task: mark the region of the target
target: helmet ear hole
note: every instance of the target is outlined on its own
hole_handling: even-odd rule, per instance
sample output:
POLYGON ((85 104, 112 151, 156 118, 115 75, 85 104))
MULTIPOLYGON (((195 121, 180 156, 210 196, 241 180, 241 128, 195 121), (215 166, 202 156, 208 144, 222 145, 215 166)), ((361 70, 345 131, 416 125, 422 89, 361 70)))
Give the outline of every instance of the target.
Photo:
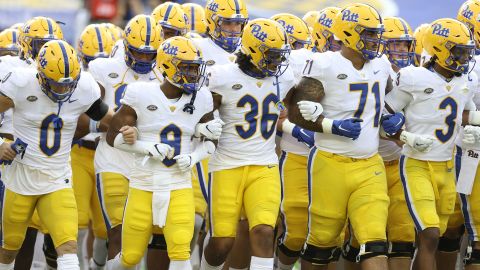
POLYGON ((249 47, 249 50, 253 53, 255 54, 257 52, 253 49, 255 48, 249 47))
POLYGON ((351 37, 352 36, 349 32, 345 31, 343 31, 344 33, 347 37, 351 37))
POLYGON ((434 46, 433 45, 434 50, 438 52, 442 52, 441 51, 438 47, 434 46))

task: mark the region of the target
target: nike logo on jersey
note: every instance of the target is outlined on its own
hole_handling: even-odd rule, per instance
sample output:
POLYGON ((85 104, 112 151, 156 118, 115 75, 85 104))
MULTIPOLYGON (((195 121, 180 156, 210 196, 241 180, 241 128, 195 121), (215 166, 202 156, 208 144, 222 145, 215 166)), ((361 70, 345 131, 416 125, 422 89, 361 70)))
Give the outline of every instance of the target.
POLYGON ((381 71, 379 70, 373 72, 374 74, 375 75, 381 71))
POLYGON ((375 175, 379 175, 383 172, 375 172, 375 175))
POLYGON ((75 99, 73 100, 69 99, 68 102, 68 103, 72 103, 77 101, 79 99, 75 99))

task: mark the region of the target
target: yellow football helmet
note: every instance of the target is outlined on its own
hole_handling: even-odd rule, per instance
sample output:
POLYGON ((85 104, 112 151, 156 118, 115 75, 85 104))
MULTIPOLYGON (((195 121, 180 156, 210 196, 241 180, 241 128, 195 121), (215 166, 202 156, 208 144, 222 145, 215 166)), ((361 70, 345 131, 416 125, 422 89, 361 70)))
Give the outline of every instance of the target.
POLYGON ((146 15, 137 15, 130 20, 125 28, 125 37, 123 41, 125 48, 125 60, 128 66, 137 73, 142 74, 146 74, 150 72, 155 64, 155 59, 157 54, 157 50, 163 40, 163 36, 162 27, 158 24, 156 24, 155 20, 152 16, 146 15))
POLYGON ((47 42, 40 50, 37 59, 38 80, 39 80, 42 90, 52 101, 60 103, 67 101, 74 91, 80 76, 81 69, 77 56, 73 47, 63 40, 53 40, 47 42))
POLYGON ((473 57, 475 48, 475 43, 469 30, 466 25, 457 20, 448 18, 442 18, 444 19, 439 19, 430 24, 423 37, 423 45, 425 50, 433 59, 437 64, 444 68, 454 72, 465 73, 469 72, 469 66, 470 62, 473 57))
POLYGON ((243 32, 241 43, 241 50, 243 53, 251 58, 251 63, 261 71, 266 76, 279 76, 284 70, 282 67, 288 66, 288 57, 291 49, 288 40, 287 34, 284 28, 278 23, 269 19, 256 19, 247 23, 243 32))
POLYGON ((234 52, 239 45, 243 29, 248 21, 248 12, 244 0, 208 0, 205 9, 205 14, 207 25, 207 31, 209 35, 215 43, 226 51, 230 53, 234 52))
POLYGON ((114 43, 119 40, 124 38, 125 37, 124 30, 118 26, 115 25, 111 23, 104 23, 100 24, 107 28, 111 35, 114 43))
POLYGON ((182 5, 182 7, 187 17, 187 24, 189 28, 190 32, 195 32, 201 35, 205 35, 207 26, 206 25, 205 15, 205 11, 203 7, 201 5, 193 3, 187 3, 182 5))
POLYGON ((17 56, 19 52, 19 47, 17 42, 18 36, 18 31, 15 29, 6 29, 1 32, 0 33, 0 56, 8 55, 17 56))
POLYGON ((426 30, 429 26, 429 24, 422 24, 416 28, 413 34, 416 42, 415 47, 415 61, 414 65, 416 66, 420 66, 421 64, 421 60, 423 49, 424 49, 423 44, 423 37, 426 31, 426 30))
POLYGON ((340 12, 340 8, 334 7, 328 7, 322 10, 321 10, 318 16, 318 20, 314 23, 313 27, 313 31, 312 35, 314 43, 314 51, 322 52, 331 51, 336 51, 340 50, 341 46, 334 39, 334 35, 332 31, 333 22, 334 22, 336 15, 340 12))
POLYGON ((78 45, 78 54, 84 68, 88 68, 88 63, 98 57, 108 58, 114 45, 114 41, 110 32, 104 25, 96 24, 90 24, 85 28, 81 34, 80 39, 78 45))
POLYGON ((187 17, 180 4, 167 1, 168 2, 163 3, 158 6, 153 10, 152 15, 158 24, 162 26, 164 33, 166 39, 175 36, 182 36, 186 34, 187 30, 187 17))
POLYGON ((63 39, 63 33, 60 27, 53 19, 45 17, 36 17, 26 22, 20 34, 20 38, 19 39, 21 48, 25 58, 30 58, 35 59, 37 56, 40 49, 47 41, 59 39, 63 39))
POLYGON ((308 27, 313 28, 315 24, 318 20, 320 15, 320 11, 308 11, 303 17, 302 19, 304 20, 308 27))
POLYGON ((310 32, 308 27, 304 21, 298 17, 292 14, 285 13, 281 13, 275 15, 269 18, 277 22, 283 26, 286 32, 289 39, 289 43, 292 49, 299 49, 304 48, 310 44, 311 44, 311 39, 310 32))
POLYGON ((160 46, 157 56, 157 65, 159 69, 168 82, 183 90, 186 94, 193 94, 190 102, 185 105, 184 111, 186 112, 193 113, 196 93, 202 86, 205 80, 205 63, 202 58, 202 53, 189 38, 178 36, 165 40, 160 46))
POLYGON ((401 18, 397 17, 386 17, 383 21, 385 29, 385 32, 383 33, 383 37, 386 43, 385 48, 385 52, 388 57, 390 62, 400 68, 405 67, 414 63, 415 51, 415 39, 413 35, 412 31, 409 25, 406 21, 401 18))
POLYGON ((384 30, 381 16, 374 8, 368 5, 359 3, 355 3, 353 4, 349 4, 340 11, 335 18, 332 29, 334 34, 342 41, 343 45, 360 53, 361 53, 365 60, 371 60, 382 55, 384 48, 384 43, 382 39, 382 34, 384 30))
POLYGON ((467 25, 471 32, 473 36, 476 43, 476 54, 480 54, 480 1, 476 0, 469 0, 465 2, 460 8, 457 15, 457 19, 467 25))

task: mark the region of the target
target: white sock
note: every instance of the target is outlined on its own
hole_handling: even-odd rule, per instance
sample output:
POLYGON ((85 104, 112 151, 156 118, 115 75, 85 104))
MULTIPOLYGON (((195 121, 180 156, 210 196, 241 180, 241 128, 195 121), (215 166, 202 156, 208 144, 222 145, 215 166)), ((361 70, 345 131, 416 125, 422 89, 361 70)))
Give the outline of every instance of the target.
POLYGON ((169 266, 169 270, 192 270, 192 268, 190 260, 179 261, 175 261, 171 260, 169 266))
POLYGON ((78 230, 77 243, 77 256, 79 260, 79 263, 80 269, 85 269, 86 256, 84 257, 83 249, 83 245, 86 237, 88 233, 88 229, 80 229, 78 230))
POLYGON ((11 262, 13 263, 8 264, 4 264, 0 263, 0 270, 13 270, 14 268, 15 261, 11 262))
POLYGON ((205 258, 205 254, 203 254, 201 263, 200 268, 200 270, 219 270, 223 269, 224 263, 218 266, 213 266, 208 263, 205 258))
POLYGON ((106 264, 106 270, 131 270, 136 268, 137 267, 128 268, 124 266, 123 265, 121 262, 121 253, 120 253, 116 255, 114 259, 108 260, 106 264))
POLYGON ((57 269, 60 270, 80 270, 79 261, 77 254, 65 254, 63 255, 58 257, 57 260, 57 269))
POLYGON ((262 258, 253 256, 251 257, 250 270, 273 270, 274 260, 274 258, 262 258))
POLYGON ((107 259, 108 252, 107 247, 106 239, 103 239, 95 237, 93 244, 93 257, 94 263, 98 266, 105 266, 107 259))
POLYGON ((284 264, 279 260, 277 260, 276 264, 277 264, 275 269, 278 270, 292 270, 295 264, 296 263, 292 264, 289 265, 285 264, 284 264))

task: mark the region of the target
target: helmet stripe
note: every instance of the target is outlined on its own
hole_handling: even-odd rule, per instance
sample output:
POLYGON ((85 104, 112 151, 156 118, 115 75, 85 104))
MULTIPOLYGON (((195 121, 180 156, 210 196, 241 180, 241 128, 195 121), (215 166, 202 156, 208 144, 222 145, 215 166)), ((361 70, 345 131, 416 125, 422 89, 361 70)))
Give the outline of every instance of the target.
POLYGON ((172 3, 168 5, 166 12, 164 16, 163 21, 166 21, 164 22, 168 21, 169 16, 171 11, 173 7, 173 3, 172 3))
POLYGON ((98 42, 99 48, 99 52, 103 52, 103 42, 99 27, 97 26, 95 26, 95 29, 98 42))
POLYGON ((406 24, 403 19, 399 18, 400 22, 401 22, 404 29, 404 34, 408 36, 408 29, 406 24))
POLYGON ((69 63, 68 58, 67 52, 62 42, 58 42, 59 45, 62 52, 64 64, 64 77, 66 78, 70 77, 69 63))
POLYGON ((191 17, 191 29, 192 31, 195 30, 195 10, 193 6, 190 7, 191 17))
POLYGON ((48 30, 49 32, 49 36, 52 36, 53 34, 53 27, 51 21, 51 19, 47 19, 48 30))
POLYGON ((147 18, 146 16, 146 36, 145 45, 148 46, 150 45, 151 33, 152 28, 151 23, 148 16, 147 18))
POLYGON ((17 43, 17 32, 16 31, 12 31, 12 41, 14 44, 17 43))
POLYGON ((240 4, 239 6, 238 0, 234 0, 235 7, 236 11, 236 14, 240 14, 240 4))

